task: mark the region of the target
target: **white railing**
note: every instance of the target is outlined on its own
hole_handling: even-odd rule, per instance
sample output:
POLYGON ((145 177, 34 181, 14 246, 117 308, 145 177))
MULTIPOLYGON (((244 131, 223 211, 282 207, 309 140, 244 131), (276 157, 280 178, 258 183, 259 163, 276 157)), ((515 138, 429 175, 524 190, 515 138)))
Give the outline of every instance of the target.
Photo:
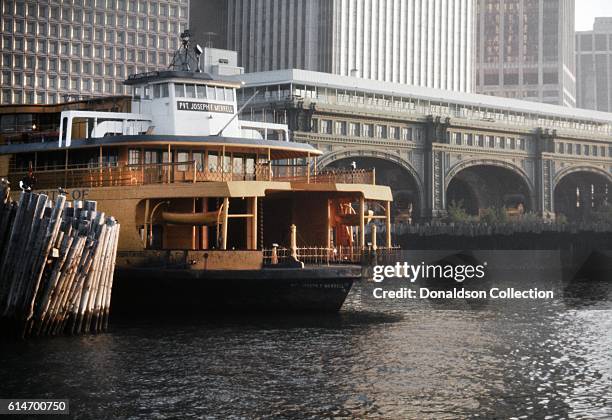
POLYGON ((60 120, 59 147, 70 147, 72 138, 72 129, 75 119, 85 120, 85 138, 99 138, 111 133, 119 133, 123 135, 133 135, 145 132, 151 128, 152 117, 147 115, 132 113, 85 111, 69 110, 71 111, 62 111, 60 120), (93 120, 91 130, 89 126, 89 120, 93 120))
POLYGON ((254 137, 248 133, 255 131, 261 134, 261 138, 267 140, 269 132, 282 132, 283 136, 282 141, 289 141, 289 135, 288 126, 285 124, 279 124, 264 122, 251 121, 239 120, 239 125, 242 132, 243 137, 252 138, 254 137))

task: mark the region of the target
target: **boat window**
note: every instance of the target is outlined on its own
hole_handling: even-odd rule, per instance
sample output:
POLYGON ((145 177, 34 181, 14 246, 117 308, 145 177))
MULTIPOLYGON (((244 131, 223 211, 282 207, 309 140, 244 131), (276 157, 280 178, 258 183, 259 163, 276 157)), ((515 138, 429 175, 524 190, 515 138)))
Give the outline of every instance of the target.
POLYGON ((8 115, 4 115, 0 116, 0 132, 4 133, 5 132, 11 132, 16 131, 16 118, 15 114, 6 114, 8 115))
POLYGON ((209 152, 208 155, 208 171, 211 172, 217 172, 218 170, 218 160, 219 162, 218 156, 216 152, 209 152))
POLYGON ((201 152, 193 152, 192 157, 193 155, 193 161, 195 161, 196 167, 199 172, 203 172, 204 162, 204 154, 201 152))
POLYGON ((128 154, 128 165, 138 165, 140 162, 140 150, 138 149, 129 149, 128 154))
POLYGON ((223 101, 224 99, 224 92, 222 87, 217 87, 215 88, 216 92, 216 96, 215 99, 223 101))
POLYGON ((225 88, 225 100, 228 101, 234 101, 234 90, 231 88, 225 88))
POLYGON ((189 98, 195 98, 196 96, 195 89, 195 85, 191 84, 187 84, 186 87, 186 97, 189 98))
POLYGON ((243 158, 241 157, 234 157, 233 160, 233 173, 236 174, 243 174, 244 168, 243 162, 243 158))
POLYGON ((109 167, 113 167, 117 166, 118 162, 118 155, 116 150, 112 150, 110 151, 106 151, 106 152, 103 156, 103 166, 109 167))
POLYGON ((161 85, 157 84, 155 85, 153 85, 153 94, 154 98, 160 98, 161 96, 161 85))
POLYGON ((249 157, 247 158, 246 159, 245 172, 250 175, 255 174, 255 158, 253 157, 249 157))
MULTIPOLYGON (((185 151, 179 151, 177 154, 177 162, 180 163, 184 163, 189 162, 189 153, 185 151)), ((180 171, 187 171, 189 167, 189 165, 184 165, 180 164, 182 165, 178 165, 177 169, 180 171)))
POLYGON ((175 83, 175 96, 178 97, 185 97, 185 85, 180 83, 175 83))
POLYGON ((169 92, 168 85, 169 84, 165 83, 161 85, 161 96, 164 97, 169 97, 169 92))
POLYGON ((202 85, 196 85, 196 94, 197 98, 204 99, 206 99, 206 86, 202 85))
POLYGON ((206 94, 208 99, 215 99, 215 92, 214 87, 208 86, 206 86, 206 94))
POLYGON ((232 166, 231 157, 227 155, 226 155, 224 156, 223 157, 223 172, 226 173, 230 173, 232 170, 232 166))
POLYGON ((144 159, 144 163, 147 164, 158 164, 159 162, 160 151, 154 151, 148 150, 146 151, 145 152, 144 159))

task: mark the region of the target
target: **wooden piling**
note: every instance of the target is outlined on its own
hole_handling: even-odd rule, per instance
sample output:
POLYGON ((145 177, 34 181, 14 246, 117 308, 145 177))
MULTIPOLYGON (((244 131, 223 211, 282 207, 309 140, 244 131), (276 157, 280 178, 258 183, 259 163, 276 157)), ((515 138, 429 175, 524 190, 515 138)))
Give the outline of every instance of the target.
POLYGON ((52 335, 64 333, 96 333, 107 329, 112 291, 113 276, 120 226, 115 219, 96 211, 96 203, 91 201, 68 203, 62 194, 52 202, 46 195, 23 191, 16 203, 10 199, 8 184, 3 183, 0 192, 0 274, 0 320, 11 325, 11 330, 19 332, 22 337, 52 335))

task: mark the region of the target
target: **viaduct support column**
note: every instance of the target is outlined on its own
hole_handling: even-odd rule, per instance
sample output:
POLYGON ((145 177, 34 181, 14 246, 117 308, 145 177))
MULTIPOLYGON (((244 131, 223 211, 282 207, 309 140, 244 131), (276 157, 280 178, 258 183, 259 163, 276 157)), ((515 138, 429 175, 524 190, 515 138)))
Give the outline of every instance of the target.
POLYGON ((426 130, 424 161, 424 171, 425 175, 424 184, 426 204, 426 212, 425 216, 431 219, 438 219, 446 217, 446 204, 445 175, 445 152, 436 148, 436 144, 442 144, 446 142, 446 133, 450 123, 450 119, 443 120, 439 117, 434 117, 430 116, 427 123, 426 130))
POLYGON ((535 137, 535 196, 536 194, 535 210, 545 219, 554 219, 554 193, 553 189, 554 167, 554 162, 549 153, 554 153, 554 141, 556 134, 555 130, 551 132, 547 129, 538 128, 535 137))

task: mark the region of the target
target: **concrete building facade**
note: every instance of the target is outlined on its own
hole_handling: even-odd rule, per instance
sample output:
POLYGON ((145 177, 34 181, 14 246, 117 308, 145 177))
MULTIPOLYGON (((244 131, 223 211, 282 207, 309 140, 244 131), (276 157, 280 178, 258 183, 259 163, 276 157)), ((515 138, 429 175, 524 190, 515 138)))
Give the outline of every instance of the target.
POLYGON ((607 112, 612 112, 612 84, 610 80, 612 76, 612 18, 596 18, 592 31, 585 31, 577 32, 576 37, 577 98, 579 108, 592 109, 607 112))
POLYGON ((126 90, 122 83, 130 74, 168 67, 180 41, 179 36, 187 27, 190 0, 46 0, 40 1, 18 0, 0 0, 1 21, 0 104, 48 104, 82 98, 125 94, 126 90))
MULTIPOLYGON (((219 46, 238 51, 239 65, 249 72, 296 68, 364 78, 465 92, 472 91, 473 73, 473 20, 475 0, 278 0, 227 0, 224 13, 217 11, 216 15, 227 15, 225 38, 219 42, 219 46)), ((191 17, 192 27, 198 35, 202 30, 196 27, 220 27, 206 24, 211 17, 200 11, 204 6, 194 4, 191 17)))
POLYGON ((546 103, 572 107, 576 107, 575 46, 575 0, 478 0, 476 7, 476 72, 475 91, 479 93, 546 103))

